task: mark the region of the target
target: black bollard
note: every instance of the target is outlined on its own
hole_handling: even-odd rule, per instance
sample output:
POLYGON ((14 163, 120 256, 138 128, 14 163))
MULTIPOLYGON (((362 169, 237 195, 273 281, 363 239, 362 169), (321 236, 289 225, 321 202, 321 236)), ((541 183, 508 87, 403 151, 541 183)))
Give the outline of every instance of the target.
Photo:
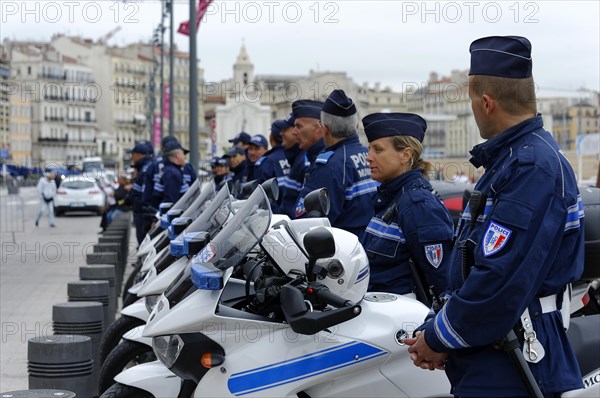
POLYGON ((89 398, 93 397, 92 373, 93 367, 91 340, 88 336, 72 335, 61 335, 57 336, 37 336, 28 340, 28 361, 29 389, 62 389, 74 392, 78 398, 89 398))
MULTIPOLYGON (((114 252, 102 252, 100 253, 88 253, 86 256, 86 264, 90 265, 95 264, 107 264, 114 265, 117 271, 119 264, 119 257, 118 253, 114 252)), ((117 290, 121 290, 122 280, 122 272, 115 272, 115 287, 117 290)))
POLYGON ((36 390, 23 390, 0 393, 0 398, 72 398, 77 397, 75 393, 70 391, 62 390, 34 389, 36 390))
POLYGON ((93 253, 116 252, 118 255, 118 263, 119 263, 117 267, 116 272, 121 272, 121 274, 124 272, 125 266, 127 262, 128 252, 122 253, 121 250, 121 245, 118 243, 99 243, 93 246, 93 253))
POLYGON ((100 360, 100 344, 103 332, 103 326, 104 312, 102 303, 98 302, 91 302, 82 301, 78 302, 61 303, 53 305, 53 329, 55 335, 81 335, 90 337, 92 346, 92 356, 93 362, 92 381, 94 397, 98 395, 98 386, 99 374, 101 365, 100 360))
POLYGON ((110 297, 111 301, 109 304, 110 309, 116 311, 118 295, 118 292, 116 288, 115 277, 116 269, 115 265, 109 264, 94 264, 88 265, 80 266, 79 271, 80 280, 84 281, 91 280, 105 280, 109 282, 111 296, 110 297))
POLYGON ((110 301, 110 289, 108 281, 103 281, 94 280, 90 281, 81 281, 71 282, 67 284, 68 302, 95 301, 103 304, 104 316, 104 331, 115 319, 115 311, 109 308, 110 301))

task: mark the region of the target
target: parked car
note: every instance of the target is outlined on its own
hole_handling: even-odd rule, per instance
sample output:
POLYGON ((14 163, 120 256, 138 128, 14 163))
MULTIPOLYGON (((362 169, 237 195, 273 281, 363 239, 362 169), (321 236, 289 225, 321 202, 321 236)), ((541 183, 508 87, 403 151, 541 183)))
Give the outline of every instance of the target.
POLYGON ((444 204, 448 209, 453 219, 455 227, 462 213, 464 205, 466 204, 475 185, 471 183, 466 183, 434 180, 429 182, 437 193, 444 204))
POLYGON ((101 215, 104 211, 106 207, 106 196, 96 180, 80 176, 68 176, 61 184, 57 191, 54 201, 54 207, 55 215, 59 216, 67 212, 73 212, 90 211, 101 215))

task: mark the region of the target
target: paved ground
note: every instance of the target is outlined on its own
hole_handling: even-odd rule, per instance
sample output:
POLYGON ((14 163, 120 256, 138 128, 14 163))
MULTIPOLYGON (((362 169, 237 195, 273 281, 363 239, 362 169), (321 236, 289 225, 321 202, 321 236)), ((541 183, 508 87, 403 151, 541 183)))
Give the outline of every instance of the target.
MULTIPOLYGON (((67 301, 67 283, 79 280, 79 266, 84 265, 87 252, 93 252, 93 245, 97 243, 100 217, 87 214, 68 215, 56 219, 56 228, 49 228, 47 218, 41 219, 39 227, 35 227, 34 222, 39 205, 35 188, 22 188, 19 195, 24 206, 23 229, 15 234, 4 232, 0 235, 0 339, 0 392, 28 389, 27 362, 27 340, 38 335, 52 335, 52 305, 67 301)), ((3 213, 0 223, 2 231, 19 225, 15 225, 15 201, 19 202, 18 198, 7 196, 6 189, 0 189, 0 206, 9 206, 9 213, 3 213)))

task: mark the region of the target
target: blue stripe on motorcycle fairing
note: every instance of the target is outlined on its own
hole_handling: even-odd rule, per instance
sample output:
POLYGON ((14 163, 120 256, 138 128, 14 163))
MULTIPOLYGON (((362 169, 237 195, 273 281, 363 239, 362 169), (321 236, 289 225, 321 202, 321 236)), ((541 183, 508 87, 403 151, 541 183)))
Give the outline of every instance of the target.
POLYGON ((290 383, 352 365, 386 354, 387 352, 376 347, 362 342, 351 342, 341 345, 285 361, 239 373, 233 374, 228 381, 228 387, 231 393, 237 396, 241 396, 290 383))

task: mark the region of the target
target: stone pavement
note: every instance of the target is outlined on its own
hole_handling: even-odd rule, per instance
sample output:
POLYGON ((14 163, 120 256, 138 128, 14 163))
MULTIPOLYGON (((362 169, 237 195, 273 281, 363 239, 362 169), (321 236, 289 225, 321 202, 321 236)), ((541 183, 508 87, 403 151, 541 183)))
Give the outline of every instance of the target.
MULTIPOLYGON (((100 217, 84 213, 64 216, 56 219, 56 228, 49 227, 47 218, 42 218, 37 228, 34 224, 39 205, 36 188, 32 187, 20 189, 20 194, 24 207, 24 230, 14 234, 14 242, 12 233, 1 233, 0 239, 0 392, 28 389, 27 358, 27 340, 38 335, 52 335, 52 305, 67 301, 67 283, 79 280, 79 267, 86 264, 86 254, 93 251, 93 245, 98 242, 100 217)), ((6 189, 2 188, 0 192, 0 205, 6 205, 11 198, 7 197, 6 189)), ((0 224, 5 221, 0 218, 0 224)))

